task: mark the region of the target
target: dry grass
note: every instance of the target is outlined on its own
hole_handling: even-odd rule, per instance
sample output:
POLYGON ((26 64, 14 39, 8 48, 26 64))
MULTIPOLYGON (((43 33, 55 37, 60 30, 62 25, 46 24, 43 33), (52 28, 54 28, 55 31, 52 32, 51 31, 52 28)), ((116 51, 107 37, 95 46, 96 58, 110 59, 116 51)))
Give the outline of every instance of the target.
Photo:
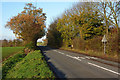
MULTIPOLYGON (((81 54, 88 55, 88 56, 92 56, 96 57, 107 60, 118 62, 120 63, 118 55, 114 55, 113 57, 113 55, 105 54, 101 51, 102 52, 97 52, 92 50, 88 50, 84 51, 85 50, 74 49, 63 47, 59 48, 61 49, 74 52, 81 54)), ((120 55, 119 54, 119 56, 120 56, 120 55)))

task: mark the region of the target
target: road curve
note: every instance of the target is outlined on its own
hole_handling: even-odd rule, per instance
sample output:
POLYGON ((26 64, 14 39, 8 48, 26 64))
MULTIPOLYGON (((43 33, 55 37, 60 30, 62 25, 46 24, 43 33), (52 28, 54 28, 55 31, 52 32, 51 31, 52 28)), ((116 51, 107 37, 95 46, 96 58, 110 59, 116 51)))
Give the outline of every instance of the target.
MULTIPOLYGON (((40 46, 40 48, 45 56, 46 59, 51 68, 57 76, 59 78, 73 78, 88 79, 88 78, 92 80, 96 79, 100 79, 100 80, 104 79, 111 80, 119 80, 120 76, 119 68, 117 67, 112 66, 98 62, 95 60, 100 60, 100 59, 93 57, 87 56, 82 54, 78 54, 71 52, 63 50, 49 48, 49 47, 40 46)), ((117 63, 111 62, 112 63, 116 65, 117 65, 117 63)))

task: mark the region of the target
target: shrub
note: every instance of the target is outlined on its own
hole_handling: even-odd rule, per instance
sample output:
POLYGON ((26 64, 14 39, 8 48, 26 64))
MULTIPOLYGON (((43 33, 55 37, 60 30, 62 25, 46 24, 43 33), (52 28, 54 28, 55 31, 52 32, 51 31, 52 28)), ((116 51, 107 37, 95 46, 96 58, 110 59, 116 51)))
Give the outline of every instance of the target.
POLYGON ((74 49, 86 50, 85 49, 85 41, 79 38, 75 38, 73 41, 73 45, 74 49))
POLYGON ((31 49, 30 50, 34 49, 33 42, 31 42, 27 44, 26 43, 25 48, 31 49))
MULTIPOLYGON (((91 39, 86 40, 82 40, 79 38, 75 38, 73 41, 74 49, 77 49, 85 51, 92 50, 94 52, 102 52, 103 54, 104 49, 104 45, 101 41, 103 37, 104 36, 99 36, 95 37, 91 39)), ((110 32, 106 38, 107 38, 106 49, 106 54, 111 55, 117 56, 118 55, 118 51, 119 45, 118 46, 119 42, 118 44, 119 40, 118 42, 119 38, 119 37, 116 31, 117 30, 114 30, 110 32)))

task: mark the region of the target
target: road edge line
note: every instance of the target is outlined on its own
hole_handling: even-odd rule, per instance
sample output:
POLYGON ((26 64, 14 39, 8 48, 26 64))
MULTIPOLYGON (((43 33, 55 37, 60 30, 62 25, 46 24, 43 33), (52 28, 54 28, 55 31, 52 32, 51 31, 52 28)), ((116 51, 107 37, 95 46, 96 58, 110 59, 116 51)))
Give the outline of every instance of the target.
POLYGON ((99 66, 95 64, 88 62, 88 64, 92 65, 99 68, 103 69, 110 72, 114 73, 118 75, 120 75, 120 73, 114 71, 103 67, 101 66, 99 66))

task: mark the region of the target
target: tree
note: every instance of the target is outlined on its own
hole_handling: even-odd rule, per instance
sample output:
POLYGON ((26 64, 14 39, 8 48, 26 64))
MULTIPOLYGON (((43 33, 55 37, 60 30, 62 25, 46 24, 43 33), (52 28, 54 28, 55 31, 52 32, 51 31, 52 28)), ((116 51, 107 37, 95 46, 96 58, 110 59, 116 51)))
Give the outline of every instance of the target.
POLYGON ((56 19, 49 25, 48 34, 47 32, 48 45, 47 43, 48 46, 57 47, 61 47, 62 45, 62 39, 61 34, 57 29, 57 25, 58 19, 56 19))
POLYGON ((103 35, 104 31, 104 27, 102 23, 103 19, 104 18, 100 17, 100 14, 99 16, 97 9, 93 6, 95 6, 95 3, 89 2, 90 3, 86 2, 88 3, 81 3, 83 4, 80 3, 75 6, 75 10, 74 13, 75 11, 75 16, 73 18, 74 23, 77 24, 78 28, 79 27, 81 39, 84 39, 82 38, 87 39, 95 37, 93 36, 98 36, 103 35))
POLYGON ((111 15, 110 19, 109 19, 113 26, 115 26, 116 29, 117 27, 117 33, 119 29, 119 19, 120 13, 119 15, 120 11, 120 1, 118 2, 110 2, 109 1, 108 6, 110 9, 112 14, 111 15))
POLYGON ((3 40, 2 41, 2 47, 6 47, 9 46, 8 42, 9 41, 5 39, 3 40))
POLYGON ((12 40, 9 40, 9 43, 8 43, 10 47, 13 47, 14 45, 12 40))
POLYGON ((11 20, 7 22, 6 27, 10 28, 16 36, 18 38, 23 40, 25 44, 27 44, 31 42, 33 43, 31 44, 35 47, 36 47, 37 39, 40 38, 45 35, 45 30, 43 29, 47 26, 45 26, 45 22, 46 18, 45 13, 43 13, 41 8, 37 9, 35 9, 37 8, 33 6, 32 3, 28 3, 24 8, 24 10, 16 16, 15 16, 10 19, 11 20))
POLYGON ((63 17, 59 19, 57 25, 57 29, 61 34, 62 39, 63 37, 63 42, 64 42, 66 46, 71 45, 72 45, 72 41, 75 37, 77 35, 78 31, 76 28, 77 28, 73 23, 72 18, 71 20, 72 15, 70 13, 68 9, 62 16, 63 17))
POLYGON ((62 37, 65 39, 62 39, 66 42, 68 42, 68 44, 71 44, 72 41, 79 32, 81 39, 89 39, 94 37, 95 36, 99 35, 103 35, 104 31, 104 27, 102 23, 103 20, 98 13, 98 12, 94 6, 96 4, 92 3, 88 2, 90 3, 78 3, 77 5, 73 6, 74 7, 70 9, 65 12, 61 19, 58 20, 58 30, 62 33, 62 37))
POLYGON ((14 39, 13 41, 13 45, 16 47, 17 46, 22 46, 22 40, 18 39, 14 39))
POLYGON ((106 33, 108 36, 108 31, 111 25, 116 28, 117 28, 117 33, 118 31, 118 29, 119 25, 118 27, 119 19, 118 21, 119 17, 120 8, 119 4, 120 6, 120 2, 101 2, 97 3, 95 7, 99 10, 97 10, 101 16, 102 17, 104 18, 103 24, 104 23, 106 27, 106 33))

